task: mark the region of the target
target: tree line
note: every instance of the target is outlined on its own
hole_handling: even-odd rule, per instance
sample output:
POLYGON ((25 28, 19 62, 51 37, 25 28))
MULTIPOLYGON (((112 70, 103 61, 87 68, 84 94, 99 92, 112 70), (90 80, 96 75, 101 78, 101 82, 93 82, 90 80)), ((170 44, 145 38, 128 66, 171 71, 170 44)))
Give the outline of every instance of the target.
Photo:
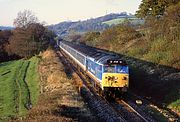
POLYGON ((142 27, 147 28, 149 28, 149 40, 153 40, 158 37, 159 38, 161 38, 165 40, 171 40, 172 42, 176 42, 179 40, 180 36, 180 0, 142 0, 142 2, 139 7, 139 9, 136 13, 137 16, 143 18, 145 18, 145 25, 142 27))
POLYGON ((24 10, 23 12, 19 12, 17 16, 18 17, 14 19, 14 23, 15 29, 13 30, 8 30, 0 31, 0 61, 5 61, 18 58, 29 58, 34 55, 39 54, 40 51, 46 50, 49 46, 54 44, 55 42, 53 40, 55 36, 54 32, 51 31, 46 28, 43 24, 39 23, 37 18, 32 12, 28 10, 24 10))
POLYGON ((166 11, 167 10, 169 6, 176 5, 179 1, 180 3, 180 0, 142 0, 141 5, 140 3, 139 9, 140 10, 136 11, 136 16, 140 18, 144 18, 150 16, 154 16, 158 17, 159 16, 163 16, 166 11))

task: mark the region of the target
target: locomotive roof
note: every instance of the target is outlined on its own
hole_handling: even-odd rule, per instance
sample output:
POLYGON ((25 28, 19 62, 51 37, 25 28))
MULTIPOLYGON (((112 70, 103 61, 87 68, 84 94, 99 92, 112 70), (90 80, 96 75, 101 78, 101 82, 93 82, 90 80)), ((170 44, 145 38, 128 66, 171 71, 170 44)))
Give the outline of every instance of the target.
POLYGON ((86 56, 87 56, 98 63, 103 64, 107 64, 108 59, 109 60, 116 59, 120 59, 118 55, 107 53, 109 52, 103 51, 103 50, 88 46, 81 44, 75 44, 71 42, 65 41, 61 41, 65 44, 66 44, 71 47, 78 51, 86 56))

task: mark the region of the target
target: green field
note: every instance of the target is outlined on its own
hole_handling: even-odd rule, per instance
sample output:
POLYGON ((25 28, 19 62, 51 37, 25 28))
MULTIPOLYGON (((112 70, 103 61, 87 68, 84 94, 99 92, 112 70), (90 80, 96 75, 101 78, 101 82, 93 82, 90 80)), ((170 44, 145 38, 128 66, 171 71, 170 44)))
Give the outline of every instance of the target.
POLYGON ((3 63, 0 63, 0 120, 2 119, 15 118, 20 116, 24 116, 30 107, 37 102, 37 100, 39 93, 39 81, 37 69, 39 58, 35 57, 32 58, 28 60, 23 60, 11 61, 3 63))
POLYGON ((113 19, 108 21, 104 21, 103 24, 106 24, 112 26, 110 25, 115 25, 123 23, 127 20, 132 24, 135 25, 143 24, 144 20, 143 20, 136 18, 129 18, 123 17, 125 18, 121 18, 113 19))

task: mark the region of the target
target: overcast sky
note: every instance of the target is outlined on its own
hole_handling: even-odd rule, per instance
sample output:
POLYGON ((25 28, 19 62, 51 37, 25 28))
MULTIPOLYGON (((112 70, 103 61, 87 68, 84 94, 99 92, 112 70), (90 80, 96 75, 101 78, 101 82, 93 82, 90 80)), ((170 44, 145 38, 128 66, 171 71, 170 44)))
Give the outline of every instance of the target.
POLYGON ((44 21, 48 24, 56 24, 63 21, 73 20, 71 21, 82 20, 98 17, 109 13, 119 13, 125 11, 134 14, 138 7, 141 1, 142 0, 0 0, 0 26, 13 26, 13 20, 17 17, 17 13, 26 9, 29 10, 33 11, 38 18, 41 22, 44 21))

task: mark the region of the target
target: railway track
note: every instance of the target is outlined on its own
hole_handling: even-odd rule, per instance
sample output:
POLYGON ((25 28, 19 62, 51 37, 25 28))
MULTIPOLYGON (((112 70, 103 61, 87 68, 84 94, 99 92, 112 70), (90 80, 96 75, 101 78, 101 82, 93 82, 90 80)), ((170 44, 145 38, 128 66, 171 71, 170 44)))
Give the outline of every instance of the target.
POLYGON ((117 102, 122 102, 123 104, 129 108, 130 108, 131 111, 136 114, 143 120, 146 122, 147 122, 149 121, 145 118, 139 113, 131 106, 123 100, 121 100, 117 102))
POLYGON ((154 121, 150 118, 143 117, 145 116, 141 114, 134 108, 134 107, 130 105, 125 101, 121 99, 117 99, 113 102, 110 102, 111 106, 113 106, 118 112, 119 110, 119 112, 123 118, 129 122, 133 122, 131 121, 136 122, 152 122, 154 121))
POLYGON ((95 112, 98 118, 102 121, 107 121, 107 122, 111 121, 113 122, 113 121, 134 122, 148 122, 152 120, 148 120, 144 117, 125 101, 120 99, 116 99, 115 101, 108 101, 101 96, 96 92, 97 90, 93 88, 90 84, 90 82, 82 72, 78 71, 78 68, 73 65, 66 55, 62 52, 58 52, 58 56, 59 54, 61 61, 62 59, 64 63, 62 64, 66 65, 72 69, 79 77, 82 81, 81 85, 79 89, 81 94, 88 104, 90 108, 91 109, 95 112))

